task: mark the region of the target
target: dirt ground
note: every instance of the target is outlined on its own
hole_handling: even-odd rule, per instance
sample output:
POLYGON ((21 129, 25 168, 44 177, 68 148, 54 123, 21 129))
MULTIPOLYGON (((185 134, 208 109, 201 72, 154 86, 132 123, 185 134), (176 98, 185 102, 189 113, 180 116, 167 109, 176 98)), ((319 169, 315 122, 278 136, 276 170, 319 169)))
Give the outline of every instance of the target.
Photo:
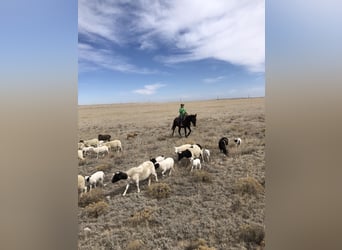
MULTIPOLYGON (((89 156, 83 161, 79 161, 78 172, 83 176, 91 174, 98 170, 103 170, 106 174, 103 188, 99 187, 102 204, 79 205, 79 236, 78 249, 85 249, 200 249, 262 249, 264 245, 265 199, 265 98, 248 98, 189 102, 184 103, 188 114, 197 114, 197 127, 191 126, 192 132, 188 138, 178 136, 178 131, 171 137, 172 120, 178 115, 179 103, 112 104, 108 105, 79 106, 79 140, 97 138, 98 134, 110 134, 113 139, 118 139, 122 142, 123 152, 111 152, 107 155, 99 158, 89 156), (111 180, 113 173, 120 170, 124 171, 159 155, 175 158, 175 172, 162 178, 161 172, 157 170, 159 181, 168 190, 159 190, 168 193, 158 200, 152 192, 148 192, 147 180, 140 182, 141 193, 137 193, 136 185, 130 185, 126 197, 121 196, 127 183, 123 180, 113 184, 111 180), (195 170, 190 173, 190 167, 185 159, 179 162, 173 148, 186 143, 197 143, 211 152, 210 162, 202 162, 202 170, 195 170), (219 151, 218 140, 224 136, 229 138, 229 153, 227 157, 219 151), (239 136, 243 141, 238 149, 232 140, 239 136), (135 137, 127 139, 127 133, 138 133, 135 137)), ((153 177, 151 187, 156 183, 153 177)))

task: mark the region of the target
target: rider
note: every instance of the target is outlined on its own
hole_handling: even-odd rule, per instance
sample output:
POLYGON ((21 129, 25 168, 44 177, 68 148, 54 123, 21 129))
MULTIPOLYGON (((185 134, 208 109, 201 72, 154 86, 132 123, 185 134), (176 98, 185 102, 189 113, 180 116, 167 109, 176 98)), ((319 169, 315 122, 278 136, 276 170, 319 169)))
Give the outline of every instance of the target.
POLYGON ((185 117, 185 116, 187 113, 184 107, 184 106, 183 102, 182 104, 180 104, 179 112, 179 116, 180 126, 182 126, 182 123, 185 117))

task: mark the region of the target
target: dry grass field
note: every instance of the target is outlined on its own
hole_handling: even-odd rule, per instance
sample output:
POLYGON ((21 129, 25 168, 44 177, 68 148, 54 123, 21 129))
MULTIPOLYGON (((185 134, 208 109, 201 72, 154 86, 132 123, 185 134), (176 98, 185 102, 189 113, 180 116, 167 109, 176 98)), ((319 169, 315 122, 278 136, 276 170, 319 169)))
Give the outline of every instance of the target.
POLYGON ((197 113, 197 127, 191 126, 192 132, 188 138, 178 136, 178 130, 171 138, 171 127, 173 119, 178 115, 179 103, 112 104, 108 105, 79 106, 79 139, 97 138, 98 134, 110 134, 112 138, 122 140, 123 152, 111 152, 102 158, 88 157, 83 161, 79 161, 78 171, 82 176, 89 175, 98 170, 103 170, 106 175, 103 188, 97 188, 80 198, 78 215, 79 221, 79 249, 143 249, 208 250, 217 249, 263 249, 265 233, 265 102, 264 98, 251 98, 188 102, 184 104, 189 114, 197 113), (125 197, 121 196, 127 183, 123 180, 113 184, 111 178, 114 172, 131 168, 159 155, 175 158, 175 172, 162 178, 161 172, 157 170, 159 181, 157 185, 153 177, 151 186, 147 187, 147 180, 140 182, 141 193, 137 193, 136 185, 131 185, 125 197), (210 162, 202 163, 202 170, 195 170, 190 173, 190 168, 185 159, 178 162, 173 148, 186 143, 197 143, 210 150, 211 156, 210 162), (224 136, 229 138, 229 157, 219 152, 218 141, 224 136), (239 137, 243 140, 239 149, 234 147, 233 137, 239 137), (127 134, 136 132, 136 136, 127 139, 127 134))

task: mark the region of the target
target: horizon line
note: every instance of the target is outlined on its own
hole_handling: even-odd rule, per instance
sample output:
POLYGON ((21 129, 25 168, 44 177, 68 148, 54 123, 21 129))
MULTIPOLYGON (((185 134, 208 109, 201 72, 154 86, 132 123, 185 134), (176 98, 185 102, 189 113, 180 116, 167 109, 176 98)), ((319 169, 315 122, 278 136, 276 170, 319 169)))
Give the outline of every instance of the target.
POLYGON ((239 97, 228 97, 203 99, 197 99, 185 101, 183 100, 175 101, 177 100, 171 101, 145 101, 127 102, 122 102, 104 103, 85 104, 78 104, 78 106, 87 106, 104 105, 108 105, 127 104, 147 104, 156 103, 154 104, 161 103, 166 103, 183 102, 195 102, 206 101, 225 100, 229 100, 244 99, 248 99, 265 98, 265 94, 264 96, 257 96, 239 97))

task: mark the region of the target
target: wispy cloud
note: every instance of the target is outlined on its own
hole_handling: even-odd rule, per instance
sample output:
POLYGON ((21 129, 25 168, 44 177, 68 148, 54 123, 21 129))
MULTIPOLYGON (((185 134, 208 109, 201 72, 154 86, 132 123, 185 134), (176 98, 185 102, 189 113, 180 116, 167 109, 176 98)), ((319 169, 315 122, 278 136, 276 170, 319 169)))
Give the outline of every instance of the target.
MULTIPOLYGON (((141 50, 158 51, 158 47, 164 50, 154 57, 163 63, 172 64, 207 59, 216 59, 244 67, 252 72, 264 72, 265 52, 265 0, 229 0, 231 1, 221 0, 202 1, 199 5, 197 0, 176 0, 172 1, 162 0, 142 0, 132 1, 120 0, 116 1, 110 0, 79 0, 79 33, 91 41, 95 41, 103 39, 118 46, 132 45, 141 50), (194 13, 189 16, 189 12, 194 13)), ((132 68, 126 63, 123 68, 132 68)))
POLYGON ((156 56, 157 59, 165 63, 170 64, 193 61, 211 58, 246 67, 250 72, 264 72, 265 50, 265 3, 263 0, 249 1, 238 1, 215 0, 208 2, 201 2, 200 6, 196 0, 181 1, 183 0, 176 0, 171 2, 161 1, 153 1, 155 4, 151 4, 142 5, 135 25, 138 30, 147 34, 146 39, 150 40, 152 38, 165 44, 174 46, 178 50, 173 50, 169 53, 156 56), (189 11, 196 14, 188 15, 189 11))
POLYGON ((158 84, 147 85, 143 86, 145 87, 141 89, 137 89, 133 91, 135 93, 145 95, 150 95, 155 94, 158 89, 167 86, 164 84, 156 83, 158 84))
POLYGON ((101 68, 123 72, 135 73, 146 74, 152 74, 158 71, 145 68, 140 68, 134 65, 127 62, 128 59, 115 53, 114 51, 106 49, 97 49, 88 44, 78 43, 78 54, 80 71, 86 71, 101 68))
POLYGON ((207 78, 203 79, 203 82, 208 83, 215 83, 220 81, 224 79, 226 77, 222 76, 218 76, 218 77, 211 78, 207 78))
POLYGON ((121 44, 122 37, 120 36, 120 32, 118 22, 118 18, 124 14, 121 8, 115 4, 111 3, 112 1, 104 0, 106 1, 100 1, 78 0, 78 27, 79 33, 93 40, 104 38, 118 44, 121 44))

